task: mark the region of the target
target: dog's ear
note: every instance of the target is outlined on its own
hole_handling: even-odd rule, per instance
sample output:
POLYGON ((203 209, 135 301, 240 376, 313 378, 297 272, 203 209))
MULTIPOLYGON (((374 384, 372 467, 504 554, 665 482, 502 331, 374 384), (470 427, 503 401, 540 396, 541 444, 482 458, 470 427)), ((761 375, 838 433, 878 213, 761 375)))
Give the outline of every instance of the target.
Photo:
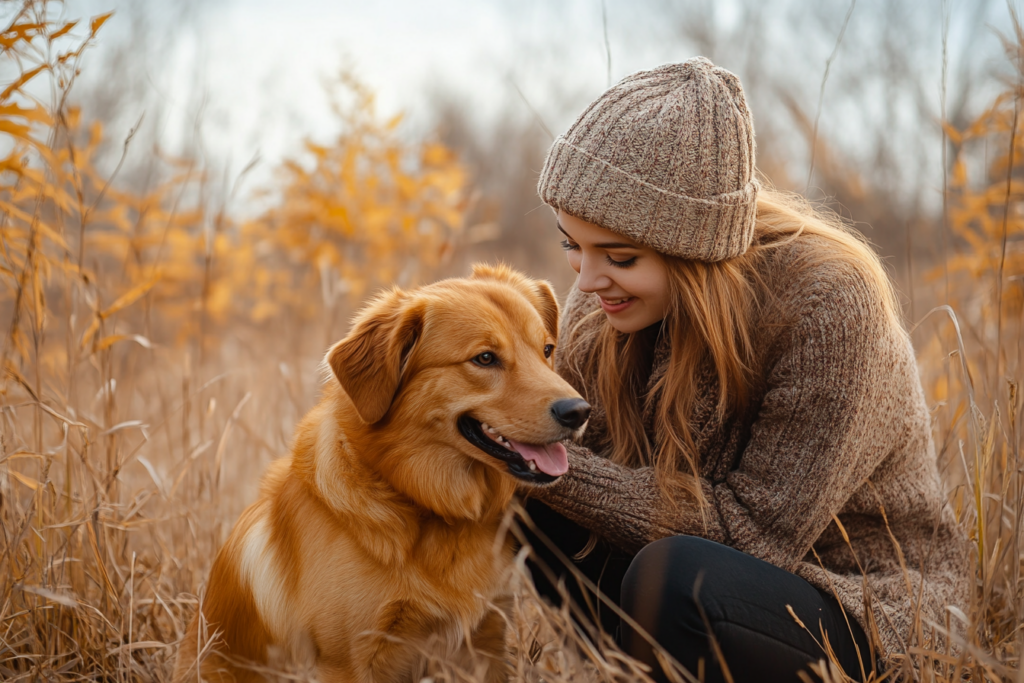
POLYGON ((422 330, 424 309, 397 288, 376 299, 357 315, 350 333, 328 351, 326 361, 354 405, 361 418, 370 425, 379 422, 388 412, 399 387, 403 366, 422 330))
POLYGON ((534 280, 532 289, 534 294, 533 299, 534 306, 539 312, 546 329, 554 339, 558 339, 559 313, 559 306, 553 289, 547 281, 539 280, 534 280))

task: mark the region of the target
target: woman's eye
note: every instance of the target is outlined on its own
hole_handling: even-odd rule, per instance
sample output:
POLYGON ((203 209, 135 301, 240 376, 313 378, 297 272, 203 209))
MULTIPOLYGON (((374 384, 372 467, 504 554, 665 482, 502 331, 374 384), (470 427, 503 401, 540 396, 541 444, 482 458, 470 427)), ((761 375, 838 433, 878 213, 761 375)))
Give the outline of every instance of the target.
POLYGON ((562 240, 560 243, 563 250, 568 251, 578 251, 580 248, 578 244, 572 243, 567 240, 562 240))
POLYGON ((492 352, 485 352, 478 355, 472 359, 472 362, 479 366, 484 367, 494 365, 497 361, 497 356, 492 352))
POLYGON ((544 346, 544 352, 545 358, 550 358, 552 354, 555 347, 551 344, 549 344, 544 346))
POLYGON ((608 264, 614 267, 621 268, 628 268, 635 264, 637 260, 636 256, 621 261, 613 260, 610 256, 606 256, 606 260, 608 264))

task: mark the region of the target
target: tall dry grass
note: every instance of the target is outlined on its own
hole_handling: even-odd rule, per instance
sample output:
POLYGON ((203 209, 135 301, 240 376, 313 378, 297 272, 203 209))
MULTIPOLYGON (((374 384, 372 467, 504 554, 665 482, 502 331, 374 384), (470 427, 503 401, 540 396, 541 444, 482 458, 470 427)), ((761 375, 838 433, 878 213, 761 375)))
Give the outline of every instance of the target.
MULTIPOLYGON (((6 680, 167 680, 175 649, 192 614, 215 551, 254 490, 264 465, 288 450, 293 426, 316 398, 321 350, 342 334, 350 308, 375 286, 392 281, 410 285, 430 278, 474 236, 462 227, 469 208, 468 175, 450 150, 435 142, 409 143, 399 134, 400 120, 383 121, 375 114, 372 92, 346 73, 339 76, 336 108, 341 134, 326 143, 306 142, 260 199, 268 208, 255 218, 238 219, 238 179, 213 178, 197 161, 134 148, 129 135, 123 153, 155 155, 163 168, 162 180, 141 192, 118 180, 119 165, 102 173, 96 155, 104 136, 101 123, 85 121, 70 96, 84 56, 109 15, 78 23, 62 22, 56 1, 29 0, 4 6, 0 67, 7 76, 0 97, 0 366, 0 677, 6 680)), ((910 302, 932 299, 949 305, 926 316, 909 306, 926 387, 951 502, 977 545, 975 600, 966 614, 951 610, 946 627, 958 633, 955 651, 916 635, 882 678, 1019 680, 1024 596, 1021 576, 1024 481, 1020 458, 1022 312, 1024 308, 1024 259, 1022 71, 991 106, 964 130, 947 127, 952 159, 944 235, 946 259, 937 264, 912 264, 910 302)), ((533 596, 520 565, 510 639, 515 680, 638 680, 643 668, 616 652, 609 640, 574 623, 567 611, 552 611, 533 596)), ((1024 36, 1019 31, 1005 42, 1012 65, 1024 62, 1024 36)), ((442 679, 471 680, 472 674, 439 664, 442 679)), ((844 676, 823 662, 816 675, 839 682, 844 676)))

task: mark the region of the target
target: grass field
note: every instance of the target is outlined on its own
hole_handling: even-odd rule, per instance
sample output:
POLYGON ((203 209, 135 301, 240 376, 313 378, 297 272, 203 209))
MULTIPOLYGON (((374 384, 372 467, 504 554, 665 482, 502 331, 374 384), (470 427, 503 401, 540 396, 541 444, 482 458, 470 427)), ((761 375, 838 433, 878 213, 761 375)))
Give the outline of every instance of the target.
MULTIPOLYGON (((262 214, 242 220, 234 210, 236 180, 219 181, 190 159, 161 158, 162 179, 141 190, 96 167, 104 130, 74 106, 73 87, 82 55, 110 15, 71 24, 55 21, 51 2, 29 0, 6 6, 0 51, 9 78, 0 94, 0 635, 0 677, 4 680, 168 681, 176 646, 194 610, 215 551, 254 492, 264 466, 288 450, 294 424, 316 401, 322 352, 345 333, 347 319, 359 301, 383 283, 422 283, 442 272, 474 237, 465 223, 473 182, 453 151, 434 141, 410 142, 397 133, 402 122, 378 118, 370 89, 350 76, 339 78, 341 136, 324 144, 309 143, 280 168, 262 214)), ((948 127, 948 169, 942 218, 922 228, 920 238, 937 240, 942 259, 916 264, 908 247, 909 285, 903 294, 934 424, 936 444, 951 503, 977 547, 974 598, 968 613, 949 613, 960 647, 952 656, 918 634, 882 678, 1022 680, 1024 474, 1020 457, 1024 330, 1024 119, 1020 111, 1023 73, 1017 72, 1002 94, 967 128, 948 127), (985 164, 973 163, 983 145, 985 164)), ((573 627, 567 615, 543 607, 522 584, 509 635, 517 681, 642 680, 643 672, 604 643, 596 649, 573 627)), ((1023 63, 1020 31, 1006 44, 1009 64, 1023 63)), ((443 677, 472 680, 472 673, 446 669, 443 677)), ((844 677, 825 666, 819 674, 837 682, 844 677)))

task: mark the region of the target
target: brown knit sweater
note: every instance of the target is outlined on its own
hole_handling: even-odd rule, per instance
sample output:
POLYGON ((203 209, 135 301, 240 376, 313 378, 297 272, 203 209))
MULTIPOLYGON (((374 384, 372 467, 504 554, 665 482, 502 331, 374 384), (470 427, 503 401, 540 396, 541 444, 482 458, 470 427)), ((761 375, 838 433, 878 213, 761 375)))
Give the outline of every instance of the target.
MULTIPOLYGON (((946 623, 946 604, 966 610, 970 587, 970 548, 950 509, 937 470, 927 408, 908 336, 887 318, 879 301, 853 267, 833 259, 802 273, 793 263, 827 246, 820 238, 804 237, 772 250, 760 268, 775 298, 752 327, 762 377, 745 414, 716 419, 717 388, 710 362, 694 379, 703 390, 693 414, 705 508, 702 515, 692 495, 680 491, 674 505, 661 498, 652 468, 630 469, 613 463, 597 453, 606 447, 607 415, 596 394, 592 343, 581 348, 583 382, 567 369, 564 350, 577 339, 586 340, 605 316, 593 316, 576 329, 584 316, 600 307, 596 297, 573 289, 563 312, 558 370, 594 406, 589 426, 580 443, 568 444, 570 469, 558 482, 532 493, 554 509, 631 553, 664 536, 689 533, 723 543, 801 576, 815 586, 833 593, 869 634, 876 627, 885 655, 904 653, 918 627, 914 622, 918 603, 923 623, 946 623)), ((671 342, 663 337, 656 346, 649 388, 666 372, 671 342)), ((643 416, 652 445, 659 441, 653 425, 658 396, 643 416)))

